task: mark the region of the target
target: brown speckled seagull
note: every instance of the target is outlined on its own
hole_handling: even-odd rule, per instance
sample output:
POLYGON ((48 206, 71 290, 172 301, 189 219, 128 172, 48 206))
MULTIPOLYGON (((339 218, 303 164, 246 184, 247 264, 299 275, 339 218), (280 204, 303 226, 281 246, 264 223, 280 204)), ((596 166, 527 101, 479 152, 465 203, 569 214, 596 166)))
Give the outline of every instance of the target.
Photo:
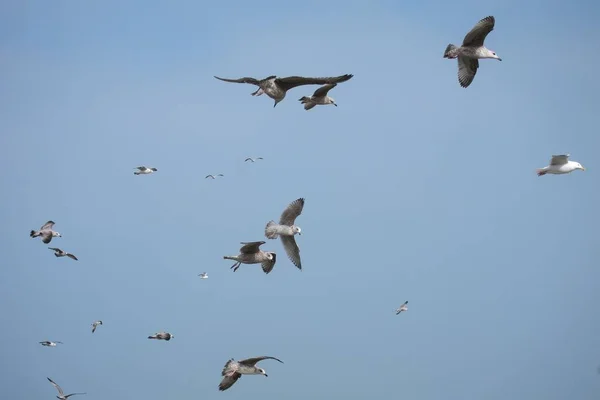
POLYGON ((78 260, 78 258, 74 255, 63 250, 59 248, 56 248, 48 247, 48 249, 53 250, 56 257, 64 257, 66 256, 74 260, 78 260))
POLYGON ((263 241, 258 241, 254 242, 241 242, 242 246, 240 249, 240 254, 236 256, 225 256, 222 258, 237 261, 231 268, 235 272, 241 264, 255 264, 260 263, 264 272, 267 274, 271 272, 276 262, 276 254, 273 252, 267 252, 260 250, 260 246, 267 242, 263 241))
POLYGON ((223 369, 222 372, 223 379, 219 385, 219 390, 222 391, 226 390, 235 384, 237 381, 243 374, 248 375, 263 375, 269 377, 264 369, 256 367, 255 364, 261 360, 270 359, 276 360, 282 363, 284 362, 274 357, 266 356, 250 358, 244 360, 236 361, 233 359, 228 360, 223 369))
POLYGON ((289 258, 295 266, 301 270, 302 268, 299 248, 296 243, 294 236, 296 234, 301 235, 301 228, 295 225, 295 219, 301 214, 305 202, 305 198, 299 198, 288 205, 288 206, 283 212, 280 218, 279 225, 272 220, 268 222, 265 228, 265 236, 269 239, 274 239, 280 237, 285 250, 289 258))

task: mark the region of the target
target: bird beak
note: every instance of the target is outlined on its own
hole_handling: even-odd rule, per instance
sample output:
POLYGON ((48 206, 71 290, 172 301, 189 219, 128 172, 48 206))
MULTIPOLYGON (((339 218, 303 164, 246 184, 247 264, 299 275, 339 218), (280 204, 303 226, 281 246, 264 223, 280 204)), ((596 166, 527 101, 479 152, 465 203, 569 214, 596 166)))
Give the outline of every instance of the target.
POLYGON ((335 103, 332 104, 337 107, 337 104, 335 103))
POLYGON ((584 172, 586 169, 586 168, 582 166, 581 168, 584 172))
POLYGON ((265 373, 264 376, 267 377, 269 376, 265 373))
POLYGON ((502 59, 500 58, 497 59, 500 61, 502 61, 502 59))

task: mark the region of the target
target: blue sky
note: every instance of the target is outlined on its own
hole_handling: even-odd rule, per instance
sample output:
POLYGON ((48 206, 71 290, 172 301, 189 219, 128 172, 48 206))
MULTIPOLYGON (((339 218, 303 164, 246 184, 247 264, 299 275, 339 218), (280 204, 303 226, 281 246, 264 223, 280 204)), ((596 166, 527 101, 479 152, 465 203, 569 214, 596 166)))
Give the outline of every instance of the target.
POLYGON ((249 2, 141 1, 52 1, 5 2, 0 5, 0 53, 3 77, 0 83, 0 156, 4 263, 0 270, 1 378, 5 395, 15 399, 51 398, 57 394, 45 377, 52 378, 68 392, 88 392, 86 399, 242 398, 285 399, 371 398, 529 400, 597 399, 600 392, 600 317, 593 307, 600 302, 598 148, 599 4, 589 1, 405 1, 249 2), (278 261, 271 275, 245 264, 234 274, 222 256, 236 254, 242 241, 264 240, 264 225, 298 197, 306 197, 299 242, 304 270, 299 272, 287 258, 279 241, 268 241, 264 248, 278 252, 278 261), (331 91, 339 106, 304 111, 297 99, 314 91, 316 86, 296 87, 274 110, 271 98, 250 96, 254 86, 218 82, 212 75, 228 77, 280 75, 331 76, 353 73, 354 78, 331 91), (483 60, 473 84, 465 90, 458 85, 456 61, 441 58, 448 43, 460 44, 467 31, 487 14, 496 16, 496 28, 485 41, 504 61, 483 60), (268 354, 286 362, 263 361, 269 377, 244 377, 227 392, 217 392, 221 369, 228 358, 239 359, 268 354), (588 169, 570 175, 537 177, 534 169, 547 165, 551 154, 569 153, 588 169), (63 236, 50 243, 78 255, 79 261, 55 258, 44 243, 27 235, 51 218, 63 236), (151 176, 133 176, 135 165, 153 165, 160 170, 151 176), (145 338, 162 329, 176 335, 169 343, 145 338), (44 348, 37 342, 48 339, 65 342, 57 348, 44 348), (394 309, 409 299, 409 311, 396 317, 394 309), (105 322, 92 336, 89 325, 98 318, 105 322), (208 173, 225 173, 223 180, 203 180, 208 173), (263 162, 243 163, 247 156, 264 156, 263 162), (196 277, 206 270, 209 280, 196 277))

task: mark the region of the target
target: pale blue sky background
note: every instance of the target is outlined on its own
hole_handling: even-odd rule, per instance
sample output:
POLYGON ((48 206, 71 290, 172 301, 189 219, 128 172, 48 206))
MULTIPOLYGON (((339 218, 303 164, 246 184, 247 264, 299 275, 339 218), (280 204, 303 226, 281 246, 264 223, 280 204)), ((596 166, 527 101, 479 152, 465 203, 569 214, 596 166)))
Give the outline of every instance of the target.
POLYGON ((600 329, 599 215, 598 67, 600 59, 600 4, 592 1, 406 1, 200 2, 198 1, 7 1, 0 4, 0 148, 3 266, 0 270, 0 378, 5 399, 54 399, 48 375, 70 392, 87 391, 86 399, 332 399, 597 400, 600 395, 600 329), (246 264, 233 274, 222 256, 236 254, 242 241, 264 240, 264 225, 296 198, 306 197, 299 239, 304 269, 300 273, 287 258, 279 241, 269 241, 263 248, 278 252, 278 262, 270 276, 246 264), (228 77, 280 75, 333 76, 347 73, 356 75, 330 92, 340 105, 304 111, 297 99, 314 91, 316 86, 294 88, 274 110, 271 98, 250 96, 254 86, 218 82, 212 75, 228 77), (441 58, 448 43, 460 44, 470 28, 487 14, 496 16, 496 28, 485 41, 504 61, 484 60, 472 85, 466 91, 458 85, 456 61, 441 58), (221 369, 230 357, 240 359, 264 354, 279 357, 286 363, 262 362, 270 377, 244 377, 227 392, 217 392, 221 369), (570 175, 537 177, 534 169, 547 165, 551 155, 568 152, 588 169, 570 175), (55 258, 44 243, 27 235, 51 218, 63 236, 50 243, 76 254, 81 261, 55 258), (149 341, 146 337, 162 329, 176 335, 171 342, 149 341), (133 167, 144 164, 159 168, 155 175, 134 177, 133 167), (48 339, 65 342, 57 348, 44 348, 37 342, 48 339), (410 310, 396 317, 394 309, 408 299, 410 310), (207 173, 225 173, 224 180, 203 180, 207 173), (98 318, 105 322, 92 336, 89 325, 98 318), (246 156, 264 156, 264 162, 244 163, 246 156), (206 270, 208 281, 196 276, 206 270))

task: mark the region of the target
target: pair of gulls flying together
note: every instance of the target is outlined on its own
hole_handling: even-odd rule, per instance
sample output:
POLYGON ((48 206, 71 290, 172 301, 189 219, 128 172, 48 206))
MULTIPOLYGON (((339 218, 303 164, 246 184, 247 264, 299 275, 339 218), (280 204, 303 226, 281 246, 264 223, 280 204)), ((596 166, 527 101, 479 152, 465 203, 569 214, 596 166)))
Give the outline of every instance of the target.
POLYGON ((134 169, 138 169, 138 171, 136 171, 135 170, 134 175, 143 175, 150 174, 157 171, 157 168, 151 167, 141 166, 139 166, 134 168, 134 169))
POLYGON ((353 77, 352 73, 335 77, 319 77, 317 78, 294 76, 279 78, 273 75, 261 80, 250 77, 246 77, 235 79, 222 78, 215 76, 215 78, 225 82, 238 83, 246 83, 258 86, 257 90, 250 95, 255 96, 259 96, 265 94, 274 100, 274 107, 285 98, 287 91, 295 87, 305 85, 326 85, 319 89, 310 97, 305 96, 298 100, 304 105, 305 110, 309 110, 318 104, 326 105, 327 104, 333 104, 337 106, 333 98, 326 96, 328 92, 339 83, 347 81, 353 77))
POLYGON ((170 333, 161 331, 161 332, 156 333, 153 335, 152 336, 148 336, 148 339, 163 340, 168 341, 175 337, 170 333))
POLYGON ((53 237, 63 237, 60 233, 53 230, 53 226, 55 225, 55 222, 50 220, 45 223, 38 231, 32 230, 30 232, 30 237, 33 238, 38 237, 38 236, 42 238, 42 242, 46 244, 50 243, 53 237))
POLYGON ((47 341, 38 342, 43 345, 41 346, 52 347, 56 347, 58 343, 59 344, 63 344, 62 342, 58 341, 49 341, 45 340, 47 341))
POLYGON ((70 397, 76 395, 84 395, 87 393, 73 393, 66 395, 64 393, 61 387, 48 377, 47 378, 50 382, 57 390, 59 394, 60 395, 56 396, 58 399, 62 400, 66 400, 70 397))
POLYGON ((466 88, 471 84, 476 74, 479 67, 479 59, 493 59, 503 61, 494 51, 487 49, 484 45, 485 37, 494 29, 495 19, 493 16, 487 16, 479 21, 465 37, 461 46, 457 46, 453 44, 449 44, 444 53, 444 58, 453 59, 458 59, 458 80, 461 87, 466 88))
POLYGON ((74 260, 78 260, 78 258, 74 255, 71 253, 66 252, 59 248, 56 248, 48 247, 48 249, 53 250, 56 257, 62 257, 66 256, 74 260))
POLYGON ((219 385, 219 390, 224 391, 233 386, 242 375, 263 375, 268 377, 265 370, 256 366, 256 363, 262 360, 269 359, 273 359, 282 363, 284 362, 272 356, 262 356, 260 357, 250 358, 242 360, 236 361, 233 358, 227 361, 222 371, 223 378, 219 385))
MULTIPOLYGON (((299 198, 288 205, 281 215, 279 225, 273 221, 269 221, 265 228, 265 236, 269 239, 275 239, 279 237, 289 258, 295 266, 301 270, 302 268, 299 248, 296 243, 294 236, 301 233, 301 228, 295 224, 296 218, 301 214, 305 202, 305 198, 299 198)), ((260 250, 260 246, 266 243, 265 241, 258 241, 254 242, 241 242, 240 254, 236 256, 225 256, 222 258, 237 261, 231 268, 235 273, 241 264, 261 264, 263 271, 267 274, 271 272, 276 262, 276 253, 271 251, 264 251, 260 250)))
POLYGON ((91 324, 92 328, 92 332, 93 334, 99 325, 103 325, 103 322, 100 320, 96 320, 98 321, 95 321, 91 324))
POLYGON ((564 155, 553 155, 548 166, 541 168, 537 169, 536 172, 538 176, 542 176, 548 174, 567 174, 579 169, 585 172, 585 168, 578 162, 573 161, 569 161, 570 154, 566 154, 564 155))

